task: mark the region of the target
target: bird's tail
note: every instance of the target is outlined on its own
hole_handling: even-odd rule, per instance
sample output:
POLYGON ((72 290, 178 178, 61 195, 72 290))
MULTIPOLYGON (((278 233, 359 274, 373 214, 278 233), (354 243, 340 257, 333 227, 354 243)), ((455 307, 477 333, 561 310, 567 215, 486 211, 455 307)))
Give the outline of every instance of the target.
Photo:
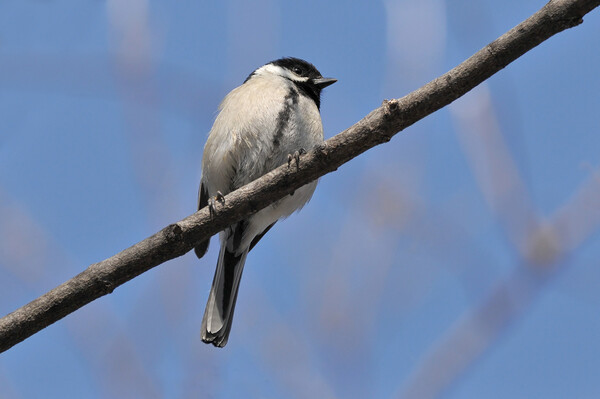
POLYGON ((202 340, 206 343, 211 343, 217 347, 224 347, 227 343, 232 324, 233 315, 244 264, 249 250, 248 248, 237 255, 229 250, 228 247, 237 247, 233 243, 234 238, 232 234, 228 239, 223 241, 221 247, 217 267, 202 322, 202 340))

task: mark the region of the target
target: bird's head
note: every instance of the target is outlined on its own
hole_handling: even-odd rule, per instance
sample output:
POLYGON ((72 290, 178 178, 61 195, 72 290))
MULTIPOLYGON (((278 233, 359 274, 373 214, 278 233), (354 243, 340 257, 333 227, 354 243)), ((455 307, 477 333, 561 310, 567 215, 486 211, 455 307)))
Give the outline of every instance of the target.
POLYGON ((256 76, 278 76, 286 79, 294 83, 301 93, 305 94, 309 97, 313 99, 318 107, 320 106, 320 96, 322 89, 336 82, 338 79, 330 78, 324 78, 314 65, 299 58, 287 57, 272 61, 257 69, 247 78, 245 82, 256 76))

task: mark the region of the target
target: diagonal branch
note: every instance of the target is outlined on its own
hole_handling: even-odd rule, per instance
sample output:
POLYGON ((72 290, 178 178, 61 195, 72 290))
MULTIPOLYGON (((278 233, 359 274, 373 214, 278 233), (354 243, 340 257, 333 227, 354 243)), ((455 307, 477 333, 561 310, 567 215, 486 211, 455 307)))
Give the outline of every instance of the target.
POLYGON ((552 0, 532 16, 479 51, 458 66, 401 99, 386 101, 356 124, 306 154, 298 168, 284 165, 226 196, 224 205, 219 206, 212 219, 206 208, 166 228, 110 258, 90 266, 86 270, 35 300, 0 319, 0 352, 4 351, 88 303, 113 291, 116 287, 158 265, 188 252, 198 242, 212 236, 228 226, 282 198, 304 185, 330 172, 374 146, 387 142, 397 133, 455 100, 531 49, 555 34, 582 23, 583 16, 599 5, 600 0, 552 0))

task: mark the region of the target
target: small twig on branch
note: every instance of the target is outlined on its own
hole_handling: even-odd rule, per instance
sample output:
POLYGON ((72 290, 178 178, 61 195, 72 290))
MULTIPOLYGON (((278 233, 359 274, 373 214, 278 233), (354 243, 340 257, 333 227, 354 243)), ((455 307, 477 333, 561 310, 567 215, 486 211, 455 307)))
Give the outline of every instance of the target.
POLYGON ((86 304, 113 291, 118 286, 164 262, 187 253, 198 242, 208 238, 232 224, 280 199, 306 184, 330 172, 374 146, 387 142, 396 134, 421 119, 454 101, 528 51, 555 34, 582 23, 583 16, 599 5, 600 0, 553 0, 529 18, 482 49, 458 66, 401 99, 386 101, 356 124, 312 150, 302 158, 299 168, 288 168, 286 164, 226 196, 224 204, 217 206, 213 218, 206 208, 174 224, 168 226, 152 236, 105 260, 90 266, 81 273, 35 300, 0 319, 0 352, 4 351, 86 304))

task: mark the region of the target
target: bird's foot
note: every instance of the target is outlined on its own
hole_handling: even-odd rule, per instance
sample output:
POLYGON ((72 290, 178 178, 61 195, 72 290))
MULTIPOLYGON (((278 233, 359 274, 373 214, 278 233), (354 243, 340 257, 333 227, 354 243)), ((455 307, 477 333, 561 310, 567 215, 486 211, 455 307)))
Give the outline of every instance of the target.
POLYGON ((213 217, 215 212, 215 206, 218 201, 222 206, 225 202, 225 198, 223 194, 219 191, 218 190, 215 196, 216 197, 209 198, 208 201, 209 212, 211 217, 213 217))
POLYGON ((298 149, 300 150, 294 152, 294 154, 288 154, 288 169, 291 165, 293 159, 294 160, 296 161, 296 167, 298 170, 299 166, 300 156, 306 154, 306 151, 302 148, 298 149))

